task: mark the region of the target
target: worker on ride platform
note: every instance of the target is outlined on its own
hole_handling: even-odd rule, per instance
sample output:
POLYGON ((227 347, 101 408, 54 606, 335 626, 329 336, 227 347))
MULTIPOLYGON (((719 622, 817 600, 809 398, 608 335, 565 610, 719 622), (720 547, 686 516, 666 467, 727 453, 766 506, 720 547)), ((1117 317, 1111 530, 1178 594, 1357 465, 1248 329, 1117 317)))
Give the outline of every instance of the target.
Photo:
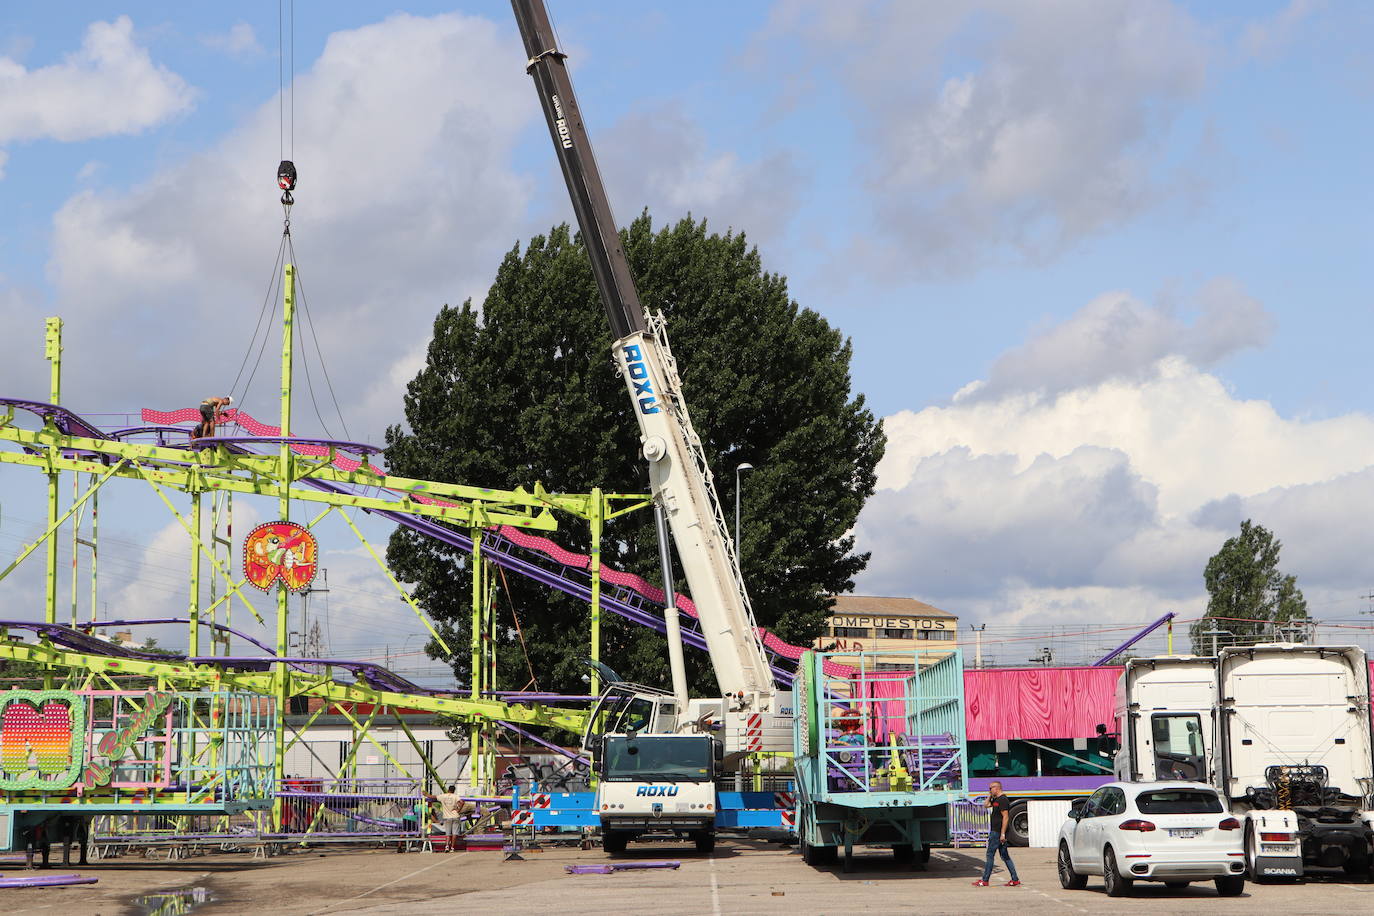
POLYGON ((446 851, 451 852, 455 850, 456 839, 459 834, 464 815, 475 807, 472 803, 462 798, 456 791, 456 785, 449 785, 446 792, 435 795, 425 794, 425 798, 440 805, 441 815, 447 838, 446 851))
POLYGON ((200 405, 201 422, 198 426, 192 438, 212 437, 215 433, 217 424, 223 421, 223 410, 233 403, 231 396, 205 398, 200 405))

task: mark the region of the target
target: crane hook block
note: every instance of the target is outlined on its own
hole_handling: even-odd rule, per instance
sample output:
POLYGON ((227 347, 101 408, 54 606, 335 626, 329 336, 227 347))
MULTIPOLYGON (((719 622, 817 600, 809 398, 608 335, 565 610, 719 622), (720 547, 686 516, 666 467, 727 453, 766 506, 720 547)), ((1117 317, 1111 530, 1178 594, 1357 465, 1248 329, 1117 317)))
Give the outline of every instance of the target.
POLYGON ((295 202, 291 192, 295 189, 297 180, 297 172, 293 162, 289 160, 283 160, 279 165, 277 178, 279 187, 282 191, 281 202, 284 206, 290 206, 295 202))

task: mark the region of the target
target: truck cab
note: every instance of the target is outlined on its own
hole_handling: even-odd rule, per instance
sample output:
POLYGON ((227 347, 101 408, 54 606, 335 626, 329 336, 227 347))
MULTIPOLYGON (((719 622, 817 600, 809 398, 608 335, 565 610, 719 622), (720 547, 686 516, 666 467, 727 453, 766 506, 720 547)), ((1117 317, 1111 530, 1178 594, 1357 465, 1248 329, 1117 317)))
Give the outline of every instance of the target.
POLYGON ((1129 782, 1178 780, 1212 783, 1214 768, 1214 712, 1217 696, 1217 659, 1198 656, 1175 656, 1171 657, 1131 659, 1125 666, 1117 687, 1115 721, 1122 740, 1114 761, 1116 779, 1129 782))
POLYGON ((1300 877, 1308 867, 1342 868, 1350 876, 1370 876, 1374 857, 1374 780, 1372 775, 1369 673, 1365 652, 1356 646, 1316 646, 1301 644, 1271 644, 1223 649, 1219 657, 1219 786, 1235 811, 1245 813, 1247 860, 1256 876, 1300 877))
POLYGON ((603 849, 612 854, 624 852, 627 842, 646 833, 668 832, 689 837, 695 842, 698 851, 709 852, 714 848, 716 815, 719 806, 715 778, 722 745, 716 739, 702 735, 648 734, 610 734, 603 737, 598 756, 596 805, 602 829, 603 849))

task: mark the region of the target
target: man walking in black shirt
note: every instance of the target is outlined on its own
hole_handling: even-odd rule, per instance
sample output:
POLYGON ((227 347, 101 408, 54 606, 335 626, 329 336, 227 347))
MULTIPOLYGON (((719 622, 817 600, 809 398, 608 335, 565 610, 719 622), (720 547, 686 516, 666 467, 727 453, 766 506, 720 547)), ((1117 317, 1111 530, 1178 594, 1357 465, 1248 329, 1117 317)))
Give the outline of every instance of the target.
POLYGON ((994 781, 989 786, 990 794, 985 805, 989 810, 990 818, 984 871, 981 879, 974 882, 974 886, 988 886, 994 866, 994 858, 999 851, 1010 876, 1010 880, 1006 882, 1006 886, 1019 886, 1021 883, 1018 878, 1016 869, 1009 852, 1006 839, 1009 821, 1010 799, 1003 791, 1001 783, 994 781))

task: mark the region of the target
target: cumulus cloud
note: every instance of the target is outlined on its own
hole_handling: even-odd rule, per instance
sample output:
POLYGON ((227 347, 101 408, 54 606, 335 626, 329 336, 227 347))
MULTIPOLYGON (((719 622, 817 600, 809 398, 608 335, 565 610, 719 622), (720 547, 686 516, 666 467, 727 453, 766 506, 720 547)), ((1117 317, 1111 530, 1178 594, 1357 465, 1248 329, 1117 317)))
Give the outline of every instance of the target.
MULTIPOLYGON (((457 15, 394 16, 382 22, 331 35, 319 59, 296 79, 295 159, 301 175, 293 217, 293 238, 307 305, 353 438, 379 439, 383 428, 399 419, 403 381, 394 368, 410 366, 439 306, 486 288, 498 256, 519 236, 530 184, 509 167, 514 141, 538 110, 526 77, 511 61, 511 36, 485 20, 457 15)), ((69 398, 87 408, 185 405, 229 388, 248 345, 268 283, 282 225, 274 174, 279 152, 278 105, 273 97, 209 150, 165 169, 132 190, 80 191, 56 214, 49 272, 68 324, 69 398)), ((272 416, 274 362, 268 361, 245 405, 250 411, 272 416)), ((319 428, 304 402, 297 408, 298 432, 319 428)), ((313 338, 298 348, 315 360, 313 338)))
POLYGON ((1065 321, 999 357, 991 367, 986 384, 966 392, 965 396, 988 398, 1016 391, 1034 391, 1053 394, 1115 378, 1135 379, 1156 372, 1160 360, 1169 355, 1182 356, 1195 366, 1208 367, 1241 349, 1263 346, 1272 331, 1273 319, 1258 301, 1249 296, 1233 279, 1219 278, 1206 284, 1197 296, 1198 315, 1192 323, 1183 320, 1170 305, 1147 305, 1125 291, 1102 294, 1065 321))
POLYGON ((191 109, 196 93, 180 76, 153 62, 147 50, 136 42, 132 20, 124 15, 112 22, 95 22, 87 28, 80 50, 66 56, 61 62, 30 70, 11 57, 0 57, 0 143, 41 139, 76 141, 102 136, 137 133, 191 109))
POLYGON ((204 45, 236 58, 245 58, 260 55, 264 50, 257 38, 254 30, 249 23, 240 21, 231 26, 227 32, 218 34, 204 36, 201 40, 204 45))
POLYGON ((1201 298, 1212 303, 1190 324, 1120 297, 1101 297, 1066 322, 1008 354, 987 381, 951 403, 885 417, 889 448, 878 470, 878 490, 859 520, 860 548, 873 551, 873 561, 858 586, 867 592, 914 595, 970 617, 1017 623, 1031 617, 1054 624, 1141 621, 1173 608, 1186 616, 1206 608, 1201 579, 1204 564, 1245 517, 1270 527, 1285 544, 1283 564, 1311 594, 1351 597, 1365 586, 1364 561, 1374 543, 1360 512, 1374 496, 1374 417, 1360 412, 1324 419, 1282 416, 1269 402, 1241 398, 1201 365, 1245 343, 1256 304, 1223 287, 1201 298), (1129 343, 1114 331, 1132 328, 1129 343), (1057 357, 1073 363, 1061 371, 1057 357))
POLYGON ((1207 52, 1201 29, 1186 13, 1164 0, 1125 4, 1077 0, 1046 5, 1002 0, 974 0, 958 4, 833 4, 809 0, 788 0, 777 8, 760 41, 794 66, 799 57, 846 87, 852 96, 859 141, 872 154, 863 172, 873 200, 874 232, 855 243, 854 253, 896 274, 961 271, 1006 248, 1035 259, 1050 256, 1079 240, 1128 219, 1173 192, 1163 166, 1164 142, 1177 112, 1206 82, 1207 52))
POLYGON ((964 445, 921 459, 901 489, 883 491, 874 497, 864 515, 864 529, 883 532, 884 548, 876 549, 868 574, 881 594, 914 580, 938 594, 978 592, 990 581, 1011 580, 1021 584, 1053 588, 1075 585, 1104 562, 1114 547, 1157 522, 1155 488, 1143 481, 1122 452, 1085 445, 1060 458, 1042 454, 1021 467, 1017 456, 1005 453, 976 455, 964 445))
POLYGON ((710 150, 703 130, 678 103, 666 103, 629 113, 609 130, 598 148, 604 151, 605 171, 617 213, 623 221, 647 205, 652 213, 684 214, 688 211, 709 218, 716 230, 745 229, 751 237, 766 239, 779 235, 796 211, 801 176, 791 156, 783 151, 752 162, 731 151, 717 153, 710 150))

